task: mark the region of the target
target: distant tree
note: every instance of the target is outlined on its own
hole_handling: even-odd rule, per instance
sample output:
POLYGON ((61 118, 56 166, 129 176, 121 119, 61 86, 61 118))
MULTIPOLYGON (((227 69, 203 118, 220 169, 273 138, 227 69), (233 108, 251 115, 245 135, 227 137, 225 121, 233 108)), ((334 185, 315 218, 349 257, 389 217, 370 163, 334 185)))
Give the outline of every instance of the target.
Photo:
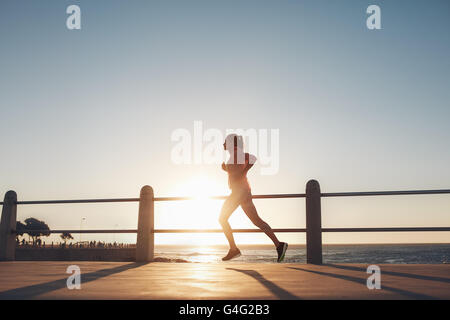
POLYGON ((26 233, 26 225, 23 223, 19 221, 17 221, 16 224, 16 239, 19 240, 19 236, 23 236, 24 233, 26 233))
POLYGON ((32 238, 33 244, 34 245, 38 239, 42 236, 49 236, 50 234, 50 229, 48 225, 43 221, 33 218, 28 218, 24 221, 26 225, 26 229, 25 233, 26 233, 32 238))
POLYGON ((64 241, 65 244, 67 240, 71 240, 74 239, 72 235, 70 233, 66 232, 65 232, 60 235, 61 239, 65 240, 64 241))

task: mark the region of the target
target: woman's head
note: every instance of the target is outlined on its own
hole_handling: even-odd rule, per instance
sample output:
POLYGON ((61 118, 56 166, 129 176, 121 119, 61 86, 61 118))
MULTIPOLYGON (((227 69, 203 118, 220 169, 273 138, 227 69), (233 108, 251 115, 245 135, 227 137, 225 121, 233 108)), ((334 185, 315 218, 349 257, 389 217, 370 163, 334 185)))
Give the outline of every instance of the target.
POLYGON ((229 150, 228 151, 239 149, 242 150, 243 148, 243 137, 236 134, 229 134, 225 139, 225 141, 223 145, 225 150, 229 150))

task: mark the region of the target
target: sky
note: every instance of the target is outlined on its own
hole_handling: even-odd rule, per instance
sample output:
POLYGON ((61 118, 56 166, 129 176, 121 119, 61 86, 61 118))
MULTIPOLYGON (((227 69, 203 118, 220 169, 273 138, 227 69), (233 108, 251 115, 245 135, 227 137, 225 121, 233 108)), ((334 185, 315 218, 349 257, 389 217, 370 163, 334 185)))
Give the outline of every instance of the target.
MULTIPOLYGON (((302 1, 298 0, 162 1, 1 0, 0 8, 0 134, 2 153, 0 160, 0 192, 15 190, 20 200, 138 197, 142 185, 152 185, 156 196, 224 195, 229 193, 226 175, 217 164, 176 164, 170 156, 175 144, 170 138, 176 129, 185 129, 193 134, 195 121, 200 121, 205 129, 279 130, 279 167, 276 174, 264 175, 258 162, 248 175, 253 194, 303 193, 308 179, 319 180, 322 192, 432 189, 450 188, 450 81, 450 1, 302 1), (381 30, 369 30, 366 26, 367 6, 377 4, 381 10, 381 30), (68 30, 66 8, 74 3, 81 8, 81 30, 68 30)), ((444 195, 322 199, 322 227, 450 226, 450 195, 444 195)), ((95 204, 18 206, 18 220, 34 217, 44 220, 53 229, 136 229, 138 203, 126 204, 95 204)), ((221 202, 204 200, 190 202, 156 203, 155 228, 220 228, 218 221, 221 202)), ((254 200, 260 216, 274 228, 305 227, 305 204, 303 199, 254 200)), ((450 242, 449 232, 411 233, 324 234, 324 243, 450 242)), ((156 243, 185 244, 226 243, 223 234, 156 234, 156 243)), ((135 242, 135 235, 82 235, 82 240, 135 242)), ((236 234, 237 243, 271 243, 263 234, 236 234)), ((239 208, 230 219, 232 228, 252 228, 251 223, 239 208)), ((282 234, 278 237, 291 243, 305 243, 305 234, 282 234)), ((57 241, 58 234, 45 241, 57 241)))

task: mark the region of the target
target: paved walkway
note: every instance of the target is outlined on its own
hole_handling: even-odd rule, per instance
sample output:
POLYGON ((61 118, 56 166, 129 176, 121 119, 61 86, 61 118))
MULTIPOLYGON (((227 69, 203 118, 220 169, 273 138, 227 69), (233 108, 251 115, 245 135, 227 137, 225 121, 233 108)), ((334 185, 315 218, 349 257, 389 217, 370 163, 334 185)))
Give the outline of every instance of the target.
POLYGON ((351 264, 325 265, 321 266, 300 264, 210 263, 167 263, 159 262, 144 264, 125 262, 21 262, 0 262, 0 299, 450 299, 450 265, 378 265, 381 269, 381 290, 369 290, 365 284, 370 275, 366 273, 367 265, 351 264), (65 282, 69 276, 66 272, 68 265, 78 265, 81 270, 81 290, 68 290, 65 282))

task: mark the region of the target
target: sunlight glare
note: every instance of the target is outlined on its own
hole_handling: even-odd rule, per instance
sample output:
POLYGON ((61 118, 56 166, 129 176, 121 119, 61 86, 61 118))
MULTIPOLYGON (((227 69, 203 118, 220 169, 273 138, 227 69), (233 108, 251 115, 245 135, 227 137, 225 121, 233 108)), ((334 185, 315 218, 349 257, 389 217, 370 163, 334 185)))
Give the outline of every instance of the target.
MULTIPOLYGON (((205 176, 198 176, 190 180, 176 186, 174 193, 181 196, 195 197, 193 200, 180 201, 178 206, 180 214, 177 214, 177 221, 183 228, 190 229, 215 229, 219 228, 218 219, 223 200, 209 199, 210 196, 224 195, 224 184, 216 181, 205 176)), ((217 242, 217 235, 204 233, 200 236, 187 237, 186 241, 191 244, 206 246, 217 242)))

